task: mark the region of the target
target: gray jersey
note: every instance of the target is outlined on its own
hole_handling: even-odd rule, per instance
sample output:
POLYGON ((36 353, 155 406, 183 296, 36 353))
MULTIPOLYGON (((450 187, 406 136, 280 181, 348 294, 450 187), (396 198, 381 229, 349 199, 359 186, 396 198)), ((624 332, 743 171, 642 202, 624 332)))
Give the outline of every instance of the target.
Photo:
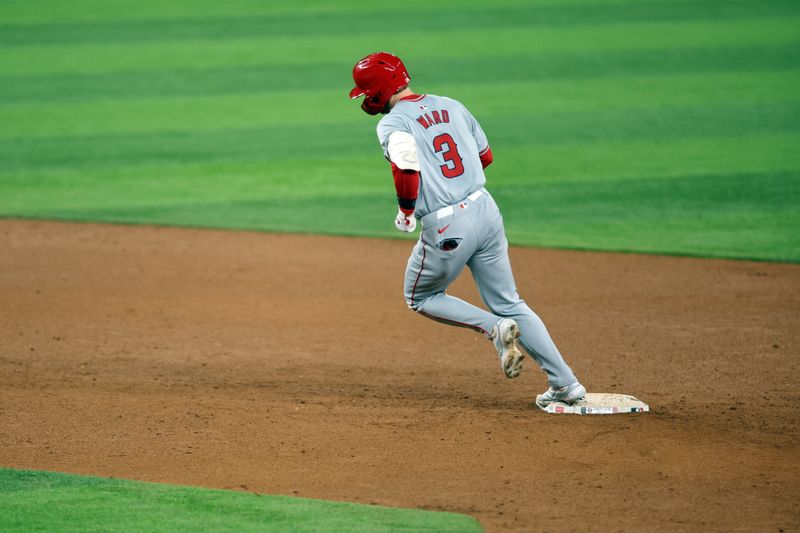
POLYGON ((433 95, 416 95, 398 101, 387 115, 380 120, 377 126, 377 134, 387 160, 389 136, 394 131, 408 132, 416 141, 420 170, 420 188, 415 213, 416 218, 420 218, 443 207, 455 204, 482 187, 486 181, 479 155, 488 149, 488 141, 478 122, 460 102, 450 98, 433 95))

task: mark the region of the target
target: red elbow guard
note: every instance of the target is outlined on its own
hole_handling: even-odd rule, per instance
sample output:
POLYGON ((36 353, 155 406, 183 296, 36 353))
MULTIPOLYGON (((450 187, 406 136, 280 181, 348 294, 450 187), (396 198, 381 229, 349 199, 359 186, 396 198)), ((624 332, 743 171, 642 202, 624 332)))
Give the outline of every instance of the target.
POLYGON ((413 213, 418 195, 419 183, 420 176, 418 171, 401 169, 391 162, 392 173, 394 178, 398 201, 400 210, 409 215, 413 213))
POLYGON ((484 169, 490 165, 493 161, 493 157, 492 153, 491 148, 487 146, 487 148, 481 153, 479 155, 482 166, 484 169))

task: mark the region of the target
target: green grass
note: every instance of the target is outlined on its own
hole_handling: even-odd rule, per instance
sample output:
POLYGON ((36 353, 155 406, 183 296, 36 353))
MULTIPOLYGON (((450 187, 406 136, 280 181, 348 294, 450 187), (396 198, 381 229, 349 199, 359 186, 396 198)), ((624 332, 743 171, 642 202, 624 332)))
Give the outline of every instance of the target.
POLYGON ((101 531, 105 532, 122 531, 257 531, 261 532, 280 531, 311 532, 327 531, 368 532, 408 532, 412 531, 481 532, 481 526, 472 518, 456 514, 392 508, 279 496, 270 496, 230 491, 204 489, 36 471, 0 468, 0 531, 101 531))
POLYGON ((800 3, 780 0, 543 0, 409 2, 389 16, 384 7, 355 1, 284 3, 254 1, 137 2, 135 6, 92 0, 66 3, 43 0, 0 4, 0 216, 200 226, 406 238, 393 231, 393 185, 374 135, 375 119, 364 115, 348 97, 352 64, 368 52, 388 48, 404 57, 418 91, 450 95, 465 102, 485 127, 497 161, 487 171, 489 189, 500 202, 512 244, 800 262, 800 3))

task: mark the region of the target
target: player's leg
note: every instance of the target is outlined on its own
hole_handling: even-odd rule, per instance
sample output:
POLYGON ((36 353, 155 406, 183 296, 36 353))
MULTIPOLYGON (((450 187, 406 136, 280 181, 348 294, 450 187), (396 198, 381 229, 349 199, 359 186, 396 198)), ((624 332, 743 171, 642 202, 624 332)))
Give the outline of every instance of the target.
POLYGON ((474 227, 467 217, 449 217, 443 224, 427 223, 409 258, 405 274, 404 291, 405 300, 410 308, 429 318, 446 324, 470 328, 489 336, 499 317, 456 297, 446 294, 446 289, 462 272, 467 261, 477 246, 477 238, 474 227), (439 229, 447 228, 439 234, 439 229))
POLYGON ((558 388, 578 382, 575 375, 565 361, 549 334, 543 322, 520 297, 517 291, 508 255, 508 246, 501 218, 493 201, 489 200, 483 207, 480 214, 487 232, 483 241, 483 247, 474 254, 468 263, 482 298, 493 314, 514 319, 518 323, 521 333, 519 342, 545 372, 552 387, 558 388))
POLYGON ((477 245, 476 226, 465 217, 447 218, 444 224, 428 225, 428 230, 423 232, 408 262, 405 280, 405 297, 409 306, 424 316, 446 324, 470 328, 482 333, 493 341, 498 354, 501 367, 507 377, 513 378, 519 375, 524 356, 517 347, 515 342, 519 335, 519 327, 513 320, 504 319, 460 299, 447 294, 445 290, 462 272, 467 260, 474 252, 477 245))

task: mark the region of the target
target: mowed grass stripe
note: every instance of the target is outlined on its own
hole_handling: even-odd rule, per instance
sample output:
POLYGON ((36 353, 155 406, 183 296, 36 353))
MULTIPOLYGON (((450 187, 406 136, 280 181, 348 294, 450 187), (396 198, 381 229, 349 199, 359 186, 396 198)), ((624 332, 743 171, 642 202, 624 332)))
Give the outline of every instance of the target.
POLYGON ((272 198, 277 200, 308 197, 339 198, 352 195, 372 195, 382 198, 384 202, 393 203, 391 174, 387 172, 387 164, 371 155, 335 159, 311 156, 298 165, 296 159, 278 159, 267 162, 259 161, 171 162, 143 165, 110 167, 89 173, 76 168, 50 169, 7 173, 0 180, 0 212, 8 216, 32 216, 45 210, 68 209, 83 210, 93 207, 104 209, 128 208, 138 206, 185 205, 216 202, 237 202, 248 199, 272 198))
MULTIPOLYGON (((0 5, 0 15, 7 25, 27 25, 70 22, 91 23, 132 19, 175 18, 199 18, 254 15, 277 15, 311 11, 321 13, 330 11, 330 0, 305 0, 301 3, 267 2, 259 0, 228 0, 224 3, 217 0, 193 0, 189 2, 164 2, 160 0, 143 0, 127 3, 124 9, 120 9, 120 4, 103 0, 80 0, 80 2, 67 3, 58 1, 20 2, 5 2, 0 5)), ((333 11, 357 10, 359 2, 355 0, 339 0, 333 11)), ((477 0, 463 0, 468 3, 477 0)))
MULTIPOLYGON (((800 66, 800 43, 796 45, 734 48, 710 48, 571 54, 539 54, 520 56, 501 56, 478 67, 473 59, 421 60, 414 63, 414 79, 416 83, 435 88, 435 83, 490 83, 494 80, 513 81, 545 80, 549 79, 576 80, 631 75, 663 75, 714 72, 759 72, 794 69, 800 66)), ((271 68, 235 67, 195 70, 158 71, 87 75, 61 75, 26 77, 0 77, 0 97, 5 103, 26 102, 75 101, 113 98, 187 96, 222 94, 240 94, 274 91, 324 89, 345 93, 352 85, 349 62, 296 66, 276 66, 271 68)))
MULTIPOLYGON (((151 163, 100 167, 88 171, 80 167, 24 169, 5 173, 0 180, 0 214, 31 216, 66 208, 75 212, 92 208, 111 209, 166 205, 187 205, 269 199, 283 200, 314 197, 340 198, 352 195, 366 195, 383 199, 380 205, 391 205, 394 200, 391 176, 377 149, 358 156, 319 156, 312 153, 300 163, 291 157, 262 161, 185 161, 173 159, 151 163)), ((790 174, 800 169, 799 134, 789 135, 766 135, 742 138, 717 138, 540 145, 531 144, 514 148, 497 148, 495 164, 486 172, 490 191, 503 187, 528 188, 532 194, 551 183, 562 184, 580 189, 590 182, 633 183, 640 179, 687 179, 707 175, 730 175, 790 174)), ((287 223, 300 220, 299 210, 287 223)), ((583 213, 572 213, 576 220, 582 220, 583 213)), ((380 209, 376 206, 365 205, 363 210, 380 209)), ((235 215, 230 223, 236 225, 235 215)))
POLYGON ((694 139, 698 138, 751 136, 765 133, 800 132, 800 104, 780 102, 775 104, 718 106, 712 105, 652 109, 636 109, 583 112, 579 113, 544 113, 532 119, 527 116, 490 116, 483 120, 483 127, 492 133, 493 143, 506 147, 534 144, 542 145, 567 143, 642 140, 694 139))
MULTIPOLYGON (((199 132, 155 132, 132 134, 0 139, 0 158, 6 171, 55 167, 103 168, 107 166, 140 164, 161 161, 270 160, 274 158, 301 158, 308 153, 328 156, 379 153, 372 128, 351 124, 327 124, 322 135, 309 135, 308 130, 313 124, 302 123, 247 129, 228 129, 199 132)), ((488 117, 482 121, 486 131, 490 132, 492 145, 500 147, 625 140, 659 140, 716 137, 733 137, 782 132, 800 133, 800 104, 779 103, 759 106, 699 106, 653 110, 631 110, 623 114, 613 111, 544 114, 534 121, 525 116, 488 117)))
MULTIPOLYGON (((224 39, 270 35, 303 36, 320 36, 355 33, 365 28, 380 28, 388 22, 386 11, 361 11, 330 12, 321 17, 308 17, 304 12, 269 16, 212 17, 206 18, 161 18, 80 23, 76 22, 36 24, 0 24, 0 45, 9 46, 43 43, 61 45, 84 43, 140 42, 150 40, 207 38, 224 39)), ((707 19, 712 20, 800 15, 798 4, 791 0, 753 3, 745 0, 711 1, 652 0, 580 5, 539 5, 535 4, 507 6, 486 5, 478 7, 430 6, 422 12, 407 9, 392 11, 391 20, 394 27, 436 31, 443 27, 478 28, 503 28, 523 26, 543 26, 651 21, 663 21, 707 19)))
POLYGON ((494 184, 526 184, 533 188, 544 182, 571 182, 573 186, 583 187, 583 182, 624 180, 634 181, 643 177, 650 179, 658 177, 668 178, 705 175, 776 173, 800 171, 800 134, 762 134, 736 138, 724 137, 680 138, 665 140, 641 140, 585 142, 535 145, 530 144, 509 148, 497 148, 494 168, 488 174, 494 184))
MULTIPOLYGON (((517 186, 499 185, 492 187, 492 192, 503 210, 509 240, 514 244, 593 250, 666 253, 790 261, 800 261, 800 233, 790 231, 800 225, 800 212, 795 208, 800 200, 800 171, 795 173, 699 175, 665 179, 661 178, 587 183, 580 188, 561 182, 517 186)), ((268 197, 160 205, 136 205, 102 208, 39 208, 26 216, 126 223, 146 222, 159 224, 389 237, 413 239, 410 235, 399 236, 386 218, 395 202, 385 194, 376 193, 342 195, 332 203, 328 195, 315 194, 285 198, 268 197), (313 217, 297 217, 296 213, 312 213, 327 220, 324 228, 317 227, 313 217), (352 223, 354 211, 359 213, 357 225, 352 223)))
MULTIPOLYGON (((257 0, 229 0, 223 3, 216 0, 194 0, 190 2, 165 2, 158 0, 144 0, 126 5, 122 11, 117 4, 103 0, 80 0, 80 9, 75 9, 75 3, 51 2, 43 9, 42 3, 28 2, 7 2, 0 5, 0 15, 7 24, 41 24, 51 22, 76 22, 80 23, 129 20, 172 19, 176 18, 199 19, 226 17, 257 16, 307 15, 323 16, 336 12, 362 12, 385 13, 385 7, 379 4, 366 4, 361 0, 338 0, 334 6, 329 0, 305 0, 301 3, 282 3, 257 0)), ((621 4, 620 0, 536 0, 538 7, 555 6, 577 8, 590 5, 595 7, 621 4)), ((486 0, 441 0, 435 4, 439 7, 486 7, 486 0)), ((756 17, 764 13, 760 8, 739 0, 721 8, 740 13, 747 8, 751 16, 756 17)), ((497 0, 491 5, 499 10, 514 7, 530 7, 530 0, 497 0)), ((431 7, 430 0, 405 0, 404 9, 420 12, 431 7)), ((665 11, 678 2, 668 4, 662 1, 665 11)), ((786 0, 777 0, 783 4, 792 4, 786 0)), ((681 0, 683 5, 691 0, 681 0)))
MULTIPOLYGON (((770 46, 800 43, 800 16, 761 19, 654 22, 561 27, 536 27, 506 28, 501 32, 486 28, 445 27, 433 32, 409 28, 402 43, 394 43, 395 51, 415 62, 424 59, 448 60, 452 58, 466 58, 480 62, 504 55, 590 52, 717 47, 770 46)), ((166 34, 163 41, 101 44, 0 46, 0 70, 4 77, 70 73, 95 74, 125 71, 137 71, 203 69, 233 66, 269 68, 278 65, 295 66, 339 61, 344 57, 359 57, 369 51, 387 46, 384 33, 360 33, 356 38, 351 35, 328 36, 321 47, 319 36, 264 36, 257 38, 170 40, 166 34)))
POLYGON ((669 179, 644 177, 616 182, 588 182, 579 187, 561 182, 550 182, 533 188, 527 185, 498 187, 494 192, 499 204, 514 214, 506 219, 506 226, 512 241, 522 245, 553 246, 579 249, 661 253, 791 261, 800 261, 800 232, 791 230, 800 226, 800 172, 780 173, 700 175, 669 179))
POLYGON ((669 112, 672 108, 698 106, 757 105, 783 102, 788 103, 800 101, 800 69, 757 72, 709 72, 685 74, 631 76, 623 75, 606 78, 590 78, 579 80, 547 80, 485 83, 478 86, 471 84, 442 85, 442 93, 470 99, 470 108, 476 116, 526 116, 532 119, 547 113, 577 113, 601 111, 623 113, 634 109, 665 110, 669 112))
MULTIPOLYGON (((193 0, 189 2, 164 2, 160 0, 142 0, 126 4, 124 10, 116 3, 105 0, 80 0, 81 3, 47 2, 45 7, 42 2, 6 2, 0 4, 0 18, 8 24, 41 24, 55 22, 77 22, 81 23, 126 20, 133 19, 146 20, 156 18, 162 19, 184 18, 188 19, 218 17, 271 16, 302 13, 308 16, 323 16, 335 12, 353 12, 360 11, 385 12, 385 6, 378 4, 366 4, 361 0, 338 0, 335 4, 327 0, 305 0, 301 2, 266 2, 262 0, 193 0)), ((615 4, 620 0, 536 0, 539 5, 556 5, 615 4)), ((485 6, 486 0, 440 0, 439 6, 454 5, 459 7, 476 6, 485 6)), ((404 0, 405 9, 423 10, 431 5, 429 0, 404 0)), ((529 4, 530 0, 498 0, 492 4, 499 7, 529 4)))
MULTIPOLYGON (((375 121, 358 112, 358 104, 349 100, 343 91, 316 90, 312 91, 287 91, 238 95, 117 99, 100 101, 0 104, 0 124, 8 124, 14 127, 0 128, 0 139, 156 132, 197 132, 224 129, 258 128, 268 124, 274 126, 308 123, 324 129, 328 124, 357 124, 359 128, 368 128, 375 121)), ((681 107, 699 107, 713 101, 714 108, 788 104, 789 109, 800 100, 800 69, 762 73, 755 77, 752 73, 728 73, 635 76, 563 81, 501 82, 480 85, 458 84, 439 86, 442 93, 471 102, 470 108, 477 117, 525 117, 537 122, 558 118, 557 113, 625 112, 629 110, 644 110, 674 112, 681 107)), ((756 108, 749 114, 760 114, 756 108)))
POLYGON ((309 124, 283 125, 239 130, 231 129, 193 133, 179 132, 159 132, 109 136, 105 135, 75 136, 29 139, 19 138, 0 141, 0 159, 4 170, 32 170, 51 167, 98 169, 108 166, 146 164, 174 161, 206 161, 245 160, 269 161, 275 158, 289 158, 301 161, 306 154, 329 156, 375 153, 375 135, 372 129, 360 128, 353 125, 327 125, 323 135, 308 135, 309 124))
MULTIPOLYGON (((229 0, 223 3, 216 0, 193 0, 189 2, 164 2, 160 0, 142 0, 125 6, 124 10, 106 0, 80 0, 79 3, 66 4, 62 2, 47 1, 38 3, 10 2, 0 4, 0 15, 7 26, 15 26, 57 24, 97 24, 135 21, 142 24, 152 20, 171 20, 182 19, 204 23, 208 20, 227 21, 225 20, 259 17, 328 17, 332 15, 343 17, 359 14, 385 15, 386 8, 379 4, 366 4, 361 0, 339 0, 334 4, 327 0, 305 0, 301 3, 267 2, 260 0, 229 0)), ((539 6, 572 6, 612 4, 619 4, 621 0, 536 0, 539 6)), ((439 9, 448 7, 471 8, 486 8, 486 0, 441 0, 436 4, 439 9)), ((499 10, 529 5, 529 0, 496 0, 492 5, 499 10)), ((430 0, 405 0, 404 9, 420 11, 430 8, 430 0)))

